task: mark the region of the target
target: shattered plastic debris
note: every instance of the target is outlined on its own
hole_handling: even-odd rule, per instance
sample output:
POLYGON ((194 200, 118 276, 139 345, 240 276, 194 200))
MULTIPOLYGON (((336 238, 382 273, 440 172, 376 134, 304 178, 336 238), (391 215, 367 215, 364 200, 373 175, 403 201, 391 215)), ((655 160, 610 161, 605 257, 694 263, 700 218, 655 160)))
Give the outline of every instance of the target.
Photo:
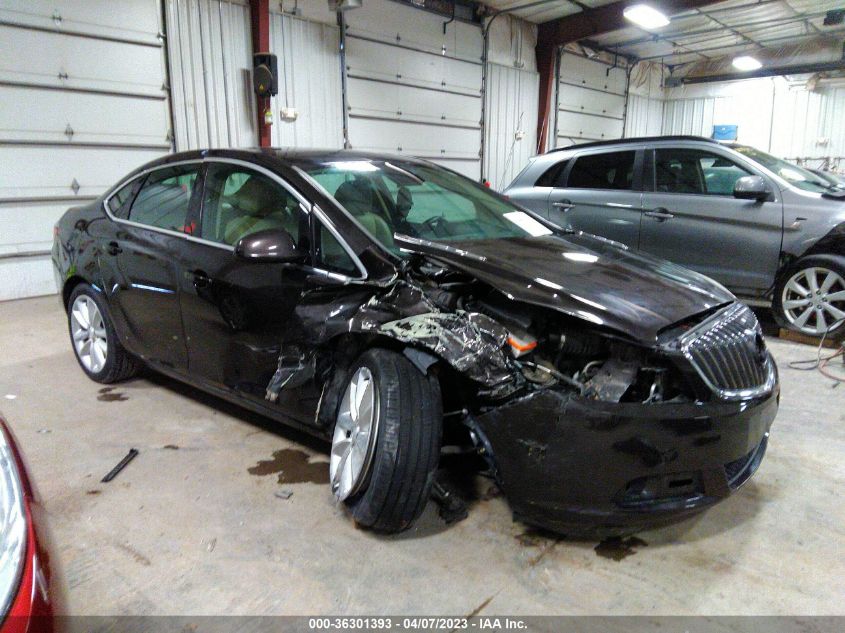
POLYGON ((287 489, 283 489, 274 492, 274 496, 281 499, 286 500, 291 498, 293 494, 293 491, 287 489))
POLYGON ((379 330, 404 343, 420 345, 430 350, 470 378, 491 387, 510 382, 513 376, 511 365, 503 350, 508 332, 485 315, 458 310, 454 313, 431 312, 413 316, 383 324, 379 330))
MULTIPOLYGON (((437 288, 427 289, 403 279, 397 279, 386 292, 381 288, 373 288, 369 299, 357 289, 357 296, 346 297, 331 304, 305 302, 295 316, 295 327, 301 329, 312 350, 338 335, 348 333, 366 333, 379 334, 431 352, 471 379, 482 384, 495 396, 514 390, 519 373, 505 352, 508 331, 486 315, 458 310, 451 312, 444 312, 426 292, 437 293, 437 288)), ((277 401, 281 390, 299 387, 315 376, 319 351, 305 353, 300 346, 290 345, 283 348, 277 370, 268 385, 265 396, 271 402, 277 401)))

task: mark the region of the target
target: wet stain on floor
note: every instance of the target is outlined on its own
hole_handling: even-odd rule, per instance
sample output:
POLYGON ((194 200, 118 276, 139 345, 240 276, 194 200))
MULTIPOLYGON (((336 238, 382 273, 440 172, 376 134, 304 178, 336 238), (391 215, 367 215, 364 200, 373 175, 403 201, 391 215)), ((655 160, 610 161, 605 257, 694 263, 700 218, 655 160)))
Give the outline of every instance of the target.
POLYGON ((283 449, 273 452, 271 460, 262 460, 247 470, 250 474, 258 476, 266 476, 278 473, 278 483, 282 484, 305 483, 328 484, 329 480, 329 470, 328 463, 324 461, 310 462, 310 454, 298 449, 283 449))
POLYGON ((98 393, 97 400, 105 402, 110 402, 125 401, 129 399, 124 393, 114 391, 115 387, 102 387, 98 393))
POLYGON ((599 543, 594 549, 598 556, 610 559, 618 562, 629 556, 637 553, 636 547, 646 547, 648 544, 640 538, 634 537, 623 538, 619 537, 611 537, 599 543))

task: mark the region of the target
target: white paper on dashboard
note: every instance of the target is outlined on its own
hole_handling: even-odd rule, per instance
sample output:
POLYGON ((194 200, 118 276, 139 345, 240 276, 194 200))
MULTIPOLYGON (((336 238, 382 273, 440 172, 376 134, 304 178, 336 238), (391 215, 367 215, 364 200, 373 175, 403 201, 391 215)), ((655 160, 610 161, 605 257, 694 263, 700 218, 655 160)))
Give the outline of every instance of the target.
POLYGON ((552 231, 541 223, 527 214, 521 211, 512 211, 514 212, 505 213, 504 217, 526 231, 532 236, 550 235, 552 231))

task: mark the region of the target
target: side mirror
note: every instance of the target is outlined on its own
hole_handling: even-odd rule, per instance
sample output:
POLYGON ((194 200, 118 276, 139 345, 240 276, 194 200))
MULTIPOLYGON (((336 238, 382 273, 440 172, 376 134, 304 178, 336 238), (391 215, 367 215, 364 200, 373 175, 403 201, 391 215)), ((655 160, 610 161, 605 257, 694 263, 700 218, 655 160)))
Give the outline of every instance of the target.
POLYGON ((760 176, 745 176, 738 179, 735 183, 733 194, 734 198, 749 200, 763 201, 769 198, 771 192, 765 180, 760 176))
POLYGON ((274 229, 259 231, 242 237, 235 246, 234 254, 237 258, 255 262, 274 262, 279 263, 304 261, 306 255, 297 246, 290 234, 283 229, 274 229))

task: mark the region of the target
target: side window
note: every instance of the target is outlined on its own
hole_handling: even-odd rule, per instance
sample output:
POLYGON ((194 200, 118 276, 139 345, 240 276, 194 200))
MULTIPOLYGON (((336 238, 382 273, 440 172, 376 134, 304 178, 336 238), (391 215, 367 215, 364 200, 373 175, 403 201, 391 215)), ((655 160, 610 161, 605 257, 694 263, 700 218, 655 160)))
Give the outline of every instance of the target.
POLYGON ((731 196, 737 179, 751 173, 724 156, 702 150, 677 148, 667 149, 657 149, 655 157, 655 191, 661 192, 702 194, 731 196))
POLYGON ((539 177, 535 183, 535 186, 540 187, 564 187, 563 175, 569 162, 568 159, 557 163, 548 169, 539 177))
POLYGON ((358 276, 360 272, 354 261, 345 249, 333 234, 322 223, 318 223, 319 239, 319 244, 317 256, 318 265, 328 270, 354 276, 358 276))
POLYGON ((189 165, 165 168, 154 171, 147 176, 129 211, 129 220, 145 225, 174 231, 192 233, 192 227, 186 226, 190 200, 199 170, 199 165, 189 165))
POLYGON ((129 214, 129 208, 144 179, 142 176, 125 185, 110 197, 108 203, 109 211, 116 217, 122 219, 127 219, 129 214))
POLYGON ((244 236, 267 229, 283 229, 289 233, 297 244, 302 244, 306 234, 307 218, 300 207, 298 199, 279 183, 262 174, 242 167, 219 163, 213 163, 208 166, 204 186, 200 237, 207 240, 233 246, 244 236))
POLYGON ((584 188, 614 190, 629 190, 633 188, 633 176, 635 157, 635 151, 624 151, 620 152, 609 152, 577 157, 568 177, 567 188, 584 188))

